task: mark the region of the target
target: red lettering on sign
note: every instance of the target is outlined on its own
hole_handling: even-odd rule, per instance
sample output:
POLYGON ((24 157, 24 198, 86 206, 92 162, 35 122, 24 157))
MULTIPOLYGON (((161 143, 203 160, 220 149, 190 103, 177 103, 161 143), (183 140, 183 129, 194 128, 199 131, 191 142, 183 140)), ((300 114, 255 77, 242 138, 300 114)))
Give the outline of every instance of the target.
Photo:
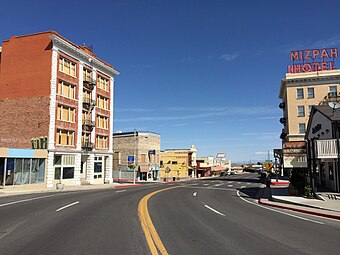
POLYGON ((322 52, 320 58, 326 58, 324 57, 329 58, 328 51, 327 53, 327 49, 322 49, 322 52))
POLYGON ((297 60, 298 60, 298 52, 296 51, 291 51, 290 54, 290 58, 292 61, 297 60))
POLYGON ((311 72, 312 71, 312 67, 311 64, 307 63, 305 64, 303 64, 302 69, 303 72, 311 72))
POLYGON ((312 59, 311 55, 310 57, 311 50, 307 50, 303 51, 305 52, 305 58, 303 59, 312 59))
POLYGON ((313 59, 317 58, 318 55, 320 55, 320 51, 318 49, 314 49, 313 52, 313 59))
POLYGON ((338 48, 331 48, 330 51, 330 57, 333 58, 337 58, 338 56, 338 48))

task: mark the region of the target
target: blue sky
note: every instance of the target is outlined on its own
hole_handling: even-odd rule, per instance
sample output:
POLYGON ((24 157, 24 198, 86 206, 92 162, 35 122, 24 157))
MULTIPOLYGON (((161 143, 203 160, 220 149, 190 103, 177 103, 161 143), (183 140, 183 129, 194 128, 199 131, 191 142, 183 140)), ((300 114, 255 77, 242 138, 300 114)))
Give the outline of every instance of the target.
POLYGON ((280 101, 278 97, 280 83, 290 62, 289 55, 290 50, 329 47, 340 47, 340 2, 323 0, 296 1, 265 1, 171 0, 145 1, 141 0, 83 1, 12 1, 1 1, 0 22, 1 26, 0 41, 7 40, 11 36, 50 30, 55 30, 73 42, 79 44, 93 45, 95 54, 115 67, 122 74, 116 78, 115 93, 115 111, 114 130, 131 131, 135 128, 141 131, 151 131, 161 134, 161 149, 178 148, 190 148, 193 143, 196 147, 200 156, 215 155, 219 152, 226 152, 228 158, 234 161, 262 160, 267 158, 268 150, 281 147, 279 136, 282 126, 279 122, 282 113, 278 107, 280 101))

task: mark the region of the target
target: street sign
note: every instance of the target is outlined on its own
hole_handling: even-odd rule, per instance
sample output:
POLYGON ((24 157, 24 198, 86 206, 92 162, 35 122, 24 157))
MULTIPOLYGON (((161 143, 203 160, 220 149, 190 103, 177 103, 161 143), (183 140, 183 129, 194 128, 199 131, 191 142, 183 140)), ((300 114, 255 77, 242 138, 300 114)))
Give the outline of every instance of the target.
POLYGON ((128 156, 128 163, 133 163, 134 161, 134 156, 128 156))
POLYGON ((265 165, 265 167, 268 169, 266 170, 271 170, 273 168, 273 164, 271 162, 267 162, 265 165))

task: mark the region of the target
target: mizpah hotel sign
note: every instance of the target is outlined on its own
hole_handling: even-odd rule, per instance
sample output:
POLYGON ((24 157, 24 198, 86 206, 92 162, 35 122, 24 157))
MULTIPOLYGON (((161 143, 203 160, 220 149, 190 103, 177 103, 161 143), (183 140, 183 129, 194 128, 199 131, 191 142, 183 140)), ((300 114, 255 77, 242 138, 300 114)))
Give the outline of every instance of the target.
POLYGON ((338 48, 324 48, 322 49, 318 49, 298 50, 290 52, 290 58, 292 62, 292 65, 288 65, 288 73, 314 72, 318 71, 331 70, 336 70, 335 61, 338 57, 338 48))

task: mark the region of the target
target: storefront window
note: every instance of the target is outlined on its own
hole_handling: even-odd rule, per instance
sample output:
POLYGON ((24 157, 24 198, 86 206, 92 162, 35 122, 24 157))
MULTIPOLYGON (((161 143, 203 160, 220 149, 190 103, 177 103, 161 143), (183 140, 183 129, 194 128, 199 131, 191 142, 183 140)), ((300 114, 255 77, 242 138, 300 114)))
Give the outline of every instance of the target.
POLYGON ((75 156, 73 155, 55 155, 54 160, 55 171, 55 175, 54 179, 56 180, 67 179, 72 179, 74 178, 75 160, 75 156))

